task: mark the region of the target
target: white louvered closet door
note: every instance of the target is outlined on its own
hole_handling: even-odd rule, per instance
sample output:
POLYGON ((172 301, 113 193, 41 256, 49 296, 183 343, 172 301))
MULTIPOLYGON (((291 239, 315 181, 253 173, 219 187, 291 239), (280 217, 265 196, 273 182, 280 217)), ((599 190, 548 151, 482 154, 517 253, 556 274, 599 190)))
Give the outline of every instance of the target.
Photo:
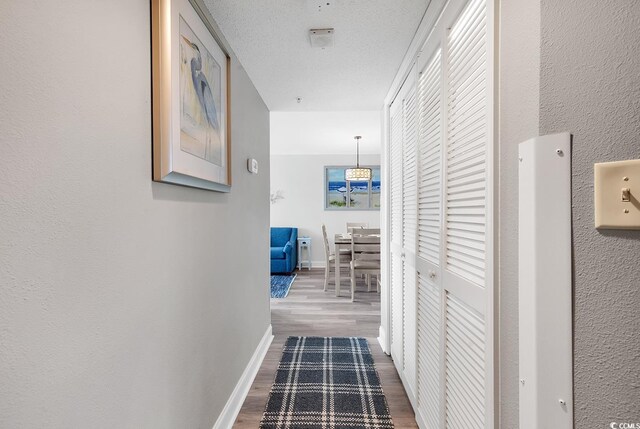
POLYGON ((404 339, 403 276, 402 248, 403 244, 402 221, 402 187, 403 165, 402 161, 403 131, 403 105, 401 97, 395 101, 390 107, 390 187, 390 277, 391 341, 391 353, 398 372, 404 371, 403 358, 404 339))
POLYGON ((491 172, 493 99, 490 82, 493 73, 491 39, 488 25, 487 0, 451 0, 424 47, 418 62, 418 187, 417 322, 417 374, 416 415, 421 428, 493 428, 493 344, 492 227, 491 172))
POLYGON ((443 262, 442 274, 444 315, 445 409, 444 416, 447 428, 478 427, 492 427, 492 391, 492 338, 489 333, 493 325, 491 300, 493 289, 490 285, 490 259, 487 245, 490 234, 489 222, 491 206, 488 195, 491 185, 488 160, 491 153, 491 120, 492 98, 489 87, 490 73, 488 54, 489 42, 487 27, 487 5, 485 0, 470 0, 449 29, 446 39, 446 54, 444 62, 446 113, 443 202, 444 222, 441 257, 443 262))
POLYGON ((416 303, 417 298, 416 265, 417 211, 417 166, 418 123, 417 94, 414 70, 405 83, 405 90, 403 98, 403 203, 402 215, 403 235, 403 246, 401 255, 403 263, 404 323, 404 369, 403 376, 408 396, 413 399, 416 391, 416 367, 417 361, 416 348, 417 344, 416 333, 417 310, 416 303))
POLYGON ((436 47, 434 52, 428 59, 418 78, 419 122, 419 153, 418 162, 419 168, 418 203, 418 252, 417 259, 418 281, 417 312, 417 343, 418 361, 417 412, 427 428, 441 428, 441 384, 440 379, 444 369, 441 359, 441 342, 443 328, 441 306, 441 284, 440 279, 442 183, 441 176, 442 140, 443 136, 442 129, 442 65, 440 48, 436 47))
POLYGON ((390 108, 390 157, 391 163, 390 206, 391 241, 390 239, 391 303, 391 352, 395 366, 403 380, 409 397, 413 398, 416 381, 416 270, 415 266, 417 223, 417 145, 418 129, 417 94, 414 70, 406 80, 390 108))

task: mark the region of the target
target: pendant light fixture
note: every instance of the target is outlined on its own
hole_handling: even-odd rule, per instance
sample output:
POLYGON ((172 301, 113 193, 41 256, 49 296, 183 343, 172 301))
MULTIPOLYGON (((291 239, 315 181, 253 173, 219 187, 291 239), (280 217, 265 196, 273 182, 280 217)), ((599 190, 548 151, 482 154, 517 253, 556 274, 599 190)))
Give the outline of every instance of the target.
POLYGON ((345 170, 345 181, 370 181, 372 176, 372 170, 369 168, 361 168, 359 165, 359 142, 362 137, 360 136, 355 136, 356 143, 357 147, 356 156, 356 168, 349 168, 345 170))

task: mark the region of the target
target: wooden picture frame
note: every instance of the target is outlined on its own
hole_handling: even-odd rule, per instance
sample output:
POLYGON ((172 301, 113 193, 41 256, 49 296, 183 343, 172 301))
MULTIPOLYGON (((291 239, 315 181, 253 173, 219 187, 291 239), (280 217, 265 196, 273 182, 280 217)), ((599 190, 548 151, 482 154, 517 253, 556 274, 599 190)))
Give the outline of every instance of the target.
POLYGON ((228 193, 231 187, 230 91, 230 57, 216 34, 207 12, 196 0, 151 0, 152 58, 153 180, 168 183, 228 193))

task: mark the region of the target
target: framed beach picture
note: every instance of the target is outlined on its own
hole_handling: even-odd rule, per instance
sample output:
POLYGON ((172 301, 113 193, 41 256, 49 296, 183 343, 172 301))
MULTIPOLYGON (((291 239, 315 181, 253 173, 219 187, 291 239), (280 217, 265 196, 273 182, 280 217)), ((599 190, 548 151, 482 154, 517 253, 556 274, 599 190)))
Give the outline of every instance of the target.
POLYGON ((153 180, 216 191, 229 192, 231 185, 230 148, 229 73, 230 58, 217 39, 206 10, 198 6, 197 0, 152 0, 152 72, 153 94, 153 180))
POLYGON ((370 181, 345 181, 345 170, 353 166, 325 166, 325 210, 380 210, 380 166, 364 166, 372 169, 372 177, 370 181))

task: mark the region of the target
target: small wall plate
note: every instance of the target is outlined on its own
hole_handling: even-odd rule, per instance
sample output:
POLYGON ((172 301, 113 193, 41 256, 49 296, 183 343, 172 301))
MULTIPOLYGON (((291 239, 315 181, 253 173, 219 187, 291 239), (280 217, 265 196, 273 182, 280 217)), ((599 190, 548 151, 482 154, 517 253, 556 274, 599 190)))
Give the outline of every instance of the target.
POLYGON ((616 162, 598 163, 594 165, 594 190, 595 224, 596 228, 605 229, 615 229, 640 230, 640 160, 629 160, 616 162))
POLYGON ((322 49, 334 46, 334 28, 326 28, 324 29, 313 29, 309 30, 310 45, 314 48, 322 48, 322 49))
POLYGON ((258 174, 258 161, 255 159, 247 159, 247 169, 250 173, 254 174, 258 174))

